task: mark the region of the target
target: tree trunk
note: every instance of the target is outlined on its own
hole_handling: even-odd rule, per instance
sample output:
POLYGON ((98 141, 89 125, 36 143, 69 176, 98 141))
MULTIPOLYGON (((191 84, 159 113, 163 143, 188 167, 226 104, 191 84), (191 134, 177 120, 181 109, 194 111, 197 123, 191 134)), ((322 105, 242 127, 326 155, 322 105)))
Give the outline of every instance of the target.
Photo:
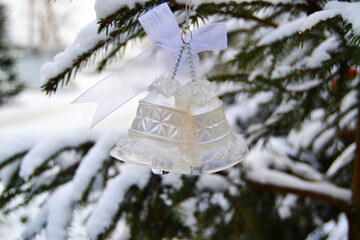
POLYGON ((353 185, 352 194, 354 207, 347 214, 348 219, 349 223, 349 240, 360 240, 360 98, 359 96, 358 117, 356 129, 356 145, 354 165, 353 180, 353 185))
POLYGON ((350 240, 360 240, 360 219, 359 210, 356 210, 355 208, 355 210, 351 212, 347 212, 348 223, 349 227, 348 238, 350 240))
POLYGON ((29 3, 29 19, 28 26, 29 36, 28 34, 29 39, 28 39, 31 45, 34 45, 34 39, 35 33, 34 35, 35 27, 34 25, 35 21, 35 0, 30 0, 29 3))

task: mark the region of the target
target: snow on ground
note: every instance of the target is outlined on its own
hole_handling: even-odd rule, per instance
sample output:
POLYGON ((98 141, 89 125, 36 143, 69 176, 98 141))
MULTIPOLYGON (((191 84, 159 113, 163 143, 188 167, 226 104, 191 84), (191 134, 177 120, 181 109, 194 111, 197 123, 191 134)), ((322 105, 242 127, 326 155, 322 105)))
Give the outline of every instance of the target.
MULTIPOLYGON (((76 82, 76 85, 58 90, 55 94, 50 97, 46 96, 40 89, 27 89, 12 101, 13 102, 0 108, 0 135, 7 136, 25 136, 24 141, 27 135, 37 135, 52 132, 59 132, 70 131, 81 128, 89 128, 95 108, 94 104, 70 104, 76 98, 90 86, 110 73, 105 73, 100 75, 79 74, 74 82, 76 82)), ((135 115, 135 111, 140 97, 131 101, 102 122, 97 128, 107 128, 116 129, 121 131, 127 129, 135 115)))

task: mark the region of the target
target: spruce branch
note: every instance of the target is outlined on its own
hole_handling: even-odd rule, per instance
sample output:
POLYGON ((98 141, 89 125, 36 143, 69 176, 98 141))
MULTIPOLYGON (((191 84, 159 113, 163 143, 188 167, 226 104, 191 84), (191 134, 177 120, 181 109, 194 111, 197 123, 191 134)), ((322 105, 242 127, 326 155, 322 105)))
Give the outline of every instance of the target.
POLYGON ((127 24, 128 21, 137 22, 137 18, 142 14, 150 10, 156 6, 162 3, 167 2, 170 8, 174 11, 181 9, 185 9, 185 5, 179 5, 176 1, 172 0, 168 1, 162 0, 151 0, 144 3, 135 3, 134 7, 130 9, 128 6, 124 6, 110 15, 103 19, 100 19, 98 23, 99 24, 98 33, 100 33, 105 30, 108 32, 110 26, 114 26, 116 28, 120 28, 127 24))
MULTIPOLYGON (((114 46, 111 52, 99 63, 98 68, 99 71, 103 70, 112 58, 116 56, 116 53, 125 48, 128 41, 134 39, 144 36, 144 33, 137 19, 141 14, 152 8, 156 5, 165 1, 154 0, 141 4, 137 3, 132 10, 125 6, 113 14, 106 18, 99 21, 100 27, 99 25, 98 34, 105 30, 107 34, 107 39, 99 41, 92 47, 82 54, 76 57, 70 66, 62 71, 56 76, 51 78, 42 86, 42 90, 49 94, 55 93, 59 85, 62 87, 68 84, 71 79, 75 77, 76 73, 80 71, 96 58, 101 51, 107 50, 110 46, 114 46), (109 29, 111 26, 115 26, 114 30, 110 32, 109 29)), ((179 8, 179 5, 175 1, 171 1, 174 8, 179 8)), ((185 9, 185 6, 181 7, 185 9)))
POLYGON ((251 185, 259 189, 283 193, 291 193, 296 194, 303 197, 308 197, 324 201, 336 206, 344 210, 348 210, 352 205, 353 203, 351 199, 351 191, 347 189, 341 188, 334 185, 320 182, 313 182, 307 181, 291 175, 274 170, 267 170, 262 171, 258 171, 250 172, 245 178, 251 185), (263 181, 257 178, 257 174, 263 174, 268 181, 263 181), (283 180, 288 179, 289 182, 295 182, 299 184, 299 186, 295 185, 292 186, 283 180), (334 196, 333 191, 342 192, 343 196, 334 196), (280 173, 282 181, 277 178, 280 173), (319 189, 324 189, 323 191, 319 191, 319 189))
POLYGON ((145 36, 145 32, 140 28, 139 28, 133 32, 135 33, 133 34, 126 39, 128 40, 124 40, 115 44, 113 44, 112 48, 97 65, 97 71, 99 72, 103 71, 106 66, 110 63, 112 59, 116 57, 119 53, 120 51, 125 49, 127 44, 129 40, 136 38, 140 38, 144 36, 145 36))
POLYGON ((80 55, 75 59, 74 59, 71 67, 65 69, 56 76, 49 79, 48 79, 46 83, 41 86, 42 90, 46 92, 46 94, 50 95, 56 92, 59 85, 62 87, 68 84, 71 78, 75 76, 77 72, 83 69, 102 49, 108 47, 109 44, 113 41, 115 41, 110 37, 106 39, 108 40, 103 41, 99 41, 95 46, 89 49, 84 53, 80 55))
MULTIPOLYGON (((61 169, 56 175, 56 177, 53 182, 48 182, 44 185, 34 189, 34 184, 39 177, 47 171, 55 167, 57 165, 49 165, 48 163, 58 157, 62 152, 70 150, 74 150, 83 155, 84 155, 89 151, 94 144, 91 142, 87 142, 75 147, 70 147, 64 148, 54 153, 36 169, 29 179, 32 179, 32 183, 30 185, 28 181, 23 180, 19 175, 19 168, 18 168, 14 177, 14 181, 11 181, 9 185, 2 191, 0 198, 0 210, 7 214, 15 210, 28 205, 38 196, 45 192, 52 191, 58 188, 58 187, 71 180, 77 169, 79 162, 70 167, 65 169, 61 169), (8 205, 16 196, 22 196, 25 200, 16 205, 8 207, 8 205)), ((3 162, 9 164, 15 160, 21 160, 25 156, 28 151, 14 155, 3 162)))
POLYGON ((207 18, 212 15, 218 14, 222 16, 227 16, 237 18, 241 18, 247 20, 251 20, 263 25, 270 27, 277 27, 277 24, 274 23, 270 21, 266 21, 252 14, 250 11, 242 7, 245 6, 240 4, 231 2, 229 3, 223 3, 215 4, 211 3, 207 4, 202 4, 197 7, 196 12, 196 17, 207 18))

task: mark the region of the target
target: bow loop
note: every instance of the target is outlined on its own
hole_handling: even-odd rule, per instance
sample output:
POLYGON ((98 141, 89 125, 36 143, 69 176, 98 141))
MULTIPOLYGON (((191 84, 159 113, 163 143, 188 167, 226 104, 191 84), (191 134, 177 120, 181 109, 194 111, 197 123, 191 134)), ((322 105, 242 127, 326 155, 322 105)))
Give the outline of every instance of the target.
POLYGON ((143 15, 138 19, 140 22, 147 35, 153 40, 160 43, 166 47, 174 50, 178 50, 181 46, 181 31, 178 25, 178 23, 168 4, 164 3, 156 7, 143 15))
MULTIPOLYGON (((145 14, 138 19, 147 34, 150 38, 168 48, 178 51, 181 46, 181 30, 178 25, 176 18, 167 4, 163 3, 145 14)), ((190 44, 193 51, 196 53, 203 51, 216 51, 224 49, 227 47, 227 42, 226 23, 215 23, 196 29, 193 33, 193 38, 190 44)))
POLYGON ((219 51, 227 48, 227 36, 226 23, 216 23, 205 26, 204 26, 193 31, 193 39, 191 43, 190 44, 193 51, 197 53, 204 51, 219 51))

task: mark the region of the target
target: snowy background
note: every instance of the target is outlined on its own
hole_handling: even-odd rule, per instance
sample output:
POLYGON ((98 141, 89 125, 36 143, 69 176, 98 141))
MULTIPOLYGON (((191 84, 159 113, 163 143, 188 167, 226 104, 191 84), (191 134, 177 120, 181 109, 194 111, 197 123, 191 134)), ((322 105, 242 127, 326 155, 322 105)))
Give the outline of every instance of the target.
MULTIPOLYGON (((146 46, 134 43, 127 51, 125 57, 119 62, 113 64, 107 71, 96 75, 94 69, 90 67, 80 73, 69 85, 50 97, 41 92, 40 68, 45 63, 52 60, 54 56, 75 41, 77 33, 96 18, 94 8, 95 0, 58 0, 52 6, 54 23, 50 29, 51 39, 44 40, 42 36, 44 30, 42 26, 46 19, 45 8, 39 0, 35 0, 35 9, 31 10, 28 0, 2 0, 8 6, 9 32, 11 41, 15 46, 14 53, 18 59, 17 68, 19 76, 24 80, 28 87, 8 104, 0 107, 0 161, 10 155, 33 146, 32 150, 23 160, 20 173, 24 178, 30 175, 36 166, 49 154, 46 150, 50 145, 53 149, 67 145, 76 145, 89 139, 97 139, 99 146, 93 155, 101 154, 118 139, 126 135, 136 111, 137 101, 141 96, 132 100, 96 126, 93 130, 89 129, 95 108, 93 104, 69 104, 83 92, 98 81, 105 77, 122 64, 137 55, 146 46)), ((324 179, 324 175, 303 164, 297 163, 286 157, 286 153, 291 150, 283 139, 270 139, 269 149, 265 150, 260 146, 253 148, 247 159, 247 164, 258 171, 248 175, 251 180, 266 181, 272 179, 277 183, 282 182, 291 184, 300 188, 312 189, 334 194, 334 197, 347 201, 352 197, 350 191, 323 184, 309 184, 281 175, 280 171, 268 171, 268 166, 273 165, 280 169, 289 169, 305 179, 316 181, 324 179)), ((47 231, 54 231, 55 236, 64 232, 56 228, 62 223, 53 224, 55 218, 66 218, 62 211, 70 202, 61 202, 59 196, 66 194, 68 201, 75 201, 77 196, 72 188, 85 181, 87 172, 96 170, 96 163, 93 169, 87 169, 80 174, 81 168, 70 185, 66 184, 48 202, 48 207, 53 209, 53 216, 48 216, 49 220, 47 231)), ((240 97, 236 98, 237 106, 225 108, 229 123, 236 129, 236 118, 246 121, 258 112, 256 101, 265 101, 270 97, 261 93, 253 102, 240 97)), ((1 216, 0 223, 0 239, 19 239, 25 227, 20 218, 25 213, 17 211, 7 217, 1 216)), ((342 213, 337 222, 331 221, 320 226, 313 234, 324 233, 331 233, 329 239, 338 239, 347 235, 347 219, 342 213)), ((110 182, 108 191, 119 191, 119 197, 129 184, 137 183, 140 187, 149 171, 145 170, 134 176, 122 175, 110 182), (118 186, 127 179, 131 179, 123 189, 118 186)), ((88 214, 86 207, 75 214, 74 229, 70 229, 70 238, 75 239, 87 239, 85 230, 81 222, 88 214)), ((220 191, 228 186, 227 182, 219 176, 202 176, 196 185, 198 189, 212 187, 220 191)), ((297 196, 289 194, 282 201, 278 211, 280 216, 285 219, 291 214, 291 208, 296 204, 297 196)), ((314 125, 300 133, 295 133, 287 139, 295 144, 305 144, 314 125)), ((94 210, 94 215, 88 220, 88 228, 95 232, 103 230, 96 217, 103 217, 102 212, 94 210)), ((35 230, 41 222, 41 211, 35 207, 27 209, 33 217, 38 213, 40 223, 35 221, 25 232, 35 230)), ((118 205, 105 193, 98 205, 118 205)), ((176 184, 179 177, 175 174, 171 174, 164 178, 164 184, 176 184)), ((116 237, 120 239, 128 233, 123 223, 119 223, 116 237)), ((5 184, 12 166, 1 171, 1 179, 5 184)), ((183 204, 192 213, 194 205, 190 201, 183 204)), ((94 161, 95 157, 90 155, 82 160, 87 163, 94 161)), ((124 172, 130 172, 134 166, 126 165, 124 172)), ((326 174, 334 174, 336 165, 326 174)), ((189 225, 193 224, 192 219, 188 218, 189 225)), ((74 164, 65 161, 61 164, 74 164)), ((73 156, 69 158, 63 159, 77 159, 73 156)), ((107 212, 115 212, 111 208, 107 212)), ((351 148, 348 155, 352 154, 351 148)), ((308 239, 314 239, 313 235, 308 239)))

